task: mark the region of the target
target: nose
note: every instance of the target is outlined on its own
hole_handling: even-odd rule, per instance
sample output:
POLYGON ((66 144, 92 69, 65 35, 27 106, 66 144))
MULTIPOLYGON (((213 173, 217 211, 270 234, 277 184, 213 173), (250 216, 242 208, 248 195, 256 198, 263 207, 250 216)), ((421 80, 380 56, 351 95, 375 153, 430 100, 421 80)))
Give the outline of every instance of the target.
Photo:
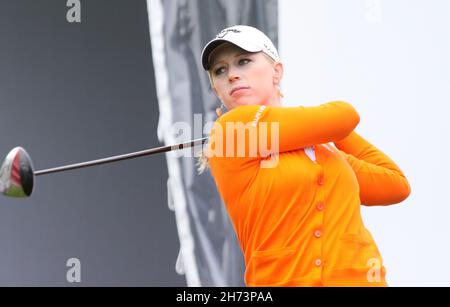
POLYGON ((230 67, 228 77, 229 78, 229 82, 231 83, 235 81, 240 79, 240 77, 235 69, 231 69, 230 67))

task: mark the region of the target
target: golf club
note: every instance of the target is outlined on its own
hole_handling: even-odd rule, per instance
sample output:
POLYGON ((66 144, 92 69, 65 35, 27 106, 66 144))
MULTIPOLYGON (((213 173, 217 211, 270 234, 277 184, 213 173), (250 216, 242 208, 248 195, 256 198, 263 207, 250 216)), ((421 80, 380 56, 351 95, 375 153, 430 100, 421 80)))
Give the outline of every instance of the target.
POLYGON ((7 196, 19 198, 31 196, 34 186, 35 176, 39 176, 54 173, 83 168, 104 164, 125 160, 176 150, 184 149, 204 144, 208 139, 207 137, 179 144, 155 148, 127 154, 121 155, 95 160, 53 168, 38 171, 34 171, 32 160, 24 148, 17 147, 10 151, 6 157, 0 168, 0 192, 7 196))

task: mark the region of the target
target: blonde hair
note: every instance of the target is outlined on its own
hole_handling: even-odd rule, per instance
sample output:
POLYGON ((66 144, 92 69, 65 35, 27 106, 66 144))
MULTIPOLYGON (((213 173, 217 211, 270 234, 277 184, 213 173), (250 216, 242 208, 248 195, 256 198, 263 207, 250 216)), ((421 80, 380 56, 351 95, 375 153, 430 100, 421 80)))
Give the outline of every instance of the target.
MULTIPOLYGON (((196 165, 199 176, 200 175, 204 173, 208 170, 209 170, 209 160, 206 154, 207 150, 208 149, 202 149, 199 153, 199 155, 197 159, 196 165)), ((209 143, 208 143, 204 145, 209 147, 209 143)))

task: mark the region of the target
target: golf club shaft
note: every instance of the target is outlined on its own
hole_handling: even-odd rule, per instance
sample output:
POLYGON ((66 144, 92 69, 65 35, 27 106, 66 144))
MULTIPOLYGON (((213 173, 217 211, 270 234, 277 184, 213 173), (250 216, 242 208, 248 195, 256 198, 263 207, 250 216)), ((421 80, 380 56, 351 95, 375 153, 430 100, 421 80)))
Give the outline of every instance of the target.
POLYGON ((43 170, 33 172, 36 177, 37 176, 60 172, 88 167, 120 161, 130 159, 161 153, 166 152, 188 148, 204 144, 209 138, 202 138, 183 143, 173 145, 160 147, 127 154, 96 160, 80 163, 64 166, 43 170))

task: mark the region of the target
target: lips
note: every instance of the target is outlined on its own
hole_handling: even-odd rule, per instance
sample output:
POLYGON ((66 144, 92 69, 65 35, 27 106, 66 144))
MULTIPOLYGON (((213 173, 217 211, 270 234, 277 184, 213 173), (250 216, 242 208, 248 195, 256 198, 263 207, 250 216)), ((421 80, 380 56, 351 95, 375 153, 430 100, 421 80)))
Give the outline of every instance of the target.
POLYGON ((231 92, 230 91, 230 96, 231 96, 236 92, 240 90, 249 89, 249 87, 241 86, 233 88, 231 92))

